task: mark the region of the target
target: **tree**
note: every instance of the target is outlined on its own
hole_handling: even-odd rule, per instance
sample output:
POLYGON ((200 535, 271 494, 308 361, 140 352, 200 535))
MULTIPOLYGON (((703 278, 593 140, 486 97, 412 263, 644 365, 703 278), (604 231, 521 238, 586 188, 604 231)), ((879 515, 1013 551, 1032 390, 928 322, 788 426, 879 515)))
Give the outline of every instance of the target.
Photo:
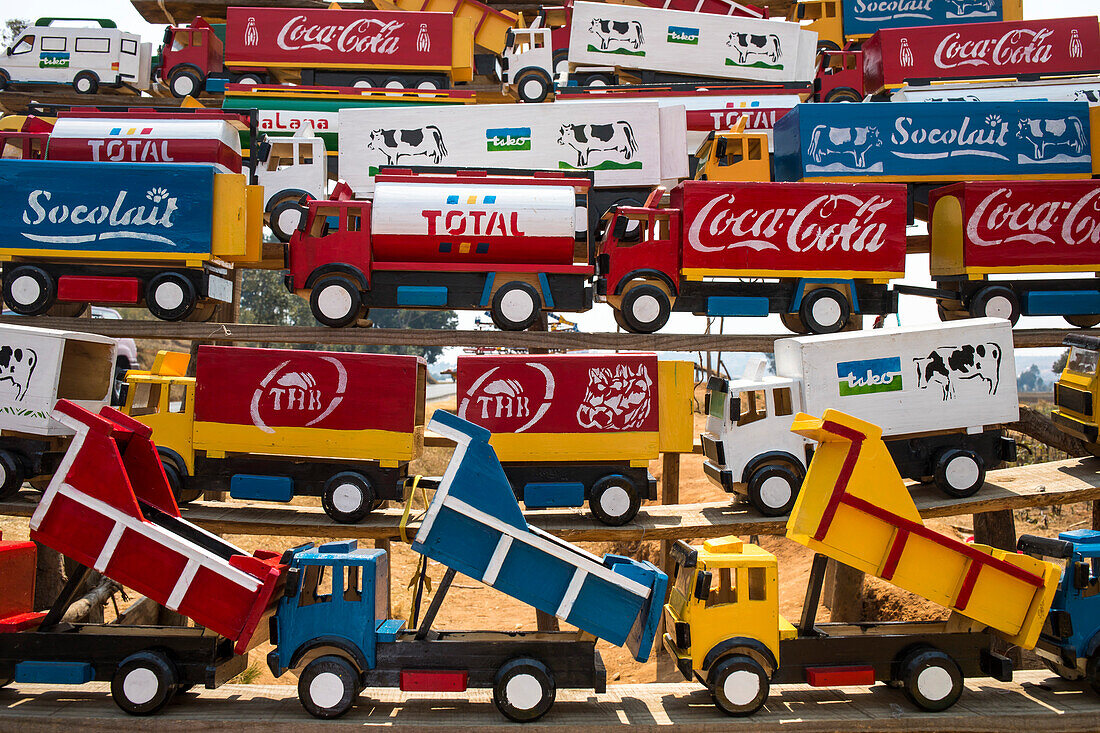
POLYGON ((5 48, 10 47, 15 40, 31 23, 28 19, 10 18, 5 20, 0 28, 0 45, 5 48))
POLYGON ((1030 368, 1019 375, 1017 379, 1017 389, 1021 392, 1040 392, 1047 391, 1049 385, 1042 379, 1040 370, 1036 364, 1032 364, 1030 368))
POLYGON ((1060 375, 1065 368, 1069 358, 1070 350, 1066 348, 1052 365, 1052 371, 1060 375))

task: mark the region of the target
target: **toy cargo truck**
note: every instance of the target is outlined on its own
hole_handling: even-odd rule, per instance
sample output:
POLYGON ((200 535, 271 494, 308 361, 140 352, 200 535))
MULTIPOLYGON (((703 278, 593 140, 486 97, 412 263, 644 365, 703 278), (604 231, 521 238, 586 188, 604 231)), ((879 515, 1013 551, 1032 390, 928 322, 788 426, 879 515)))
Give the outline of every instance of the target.
POLYGON ((818 46, 827 50, 839 50, 851 42, 858 42, 868 38, 883 28, 908 28, 922 26, 953 26, 962 28, 966 24, 996 21, 1018 21, 1022 19, 1022 0, 984 0, 980 2, 957 2, 953 0, 930 0, 920 3, 885 3, 862 0, 796 0, 789 13, 789 19, 803 24, 805 28, 818 33, 818 46))
POLYGON ((706 459, 703 470, 713 483, 728 491, 746 495, 753 506, 766 515, 785 515, 794 504, 809 462, 811 441, 789 429, 799 411, 818 413, 833 407, 881 425, 885 442, 902 474, 915 480, 930 480, 949 496, 969 496, 983 486, 985 471, 1015 457, 1015 442, 1003 434, 1002 425, 1019 419, 1011 327, 1002 319, 980 319, 934 327, 914 327, 824 336, 781 339, 775 343, 775 377, 751 373, 741 380, 710 379, 706 400, 708 419, 702 442, 706 459))
POLYGON ((1060 430, 1084 442, 1087 449, 1095 455, 1100 456, 1100 441, 1098 437, 1098 426, 1096 405, 1100 404, 1100 383, 1097 379, 1097 365, 1100 358, 1100 338, 1086 334, 1070 333, 1062 342, 1070 351, 1066 365, 1054 388, 1054 407, 1051 413, 1051 419, 1060 430))
POLYGON ((191 26, 167 28, 157 73, 176 96, 185 96, 203 88, 222 93, 226 82, 253 84, 297 82, 305 86, 339 86, 440 89, 473 79, 474 24, 470 18, 447 13, 347 9, 230 7, 226 12, 223 61, 214 51, 217 35, 208 23, 195 21, 191 26))
POLYGON ((0 376, 0 499, 8 499, 18 492, 25 481, 52 474, 59 464, 72 433, 68 427, 50 416, 57 399, 67 399, 96 412, 111 400, 117 349, 114 339, 91 334, 4 324, 0 328, 0 362, 4 367, 0 376))
POLYGON ((1062 102, 1085 101, 1092 107, 1100 103, 1100 76, 1090 76, 1048 79, 1042 79, 1035 81, 999 80, 967 81, 938 84, 906 84, 891 93, 890 101, 984 101, 988 102, 1009 101, 1057 101, 1062 102))
POLYGON ((184 502, 200 496, 203 490, 228 491, 233 498, 285 502, 297 495, 320 496, 326 513, 338 522, 357 522, 386 499, 403 499, 408 462, 418 456, 423 448, 424 398, 427 365, 420 357, 311 351, 200 346, 193 378, 187 376, 188 354, 160 352, 151 371, 129 371, 125 413, 153 429, 161 461, 175 496, 184 502))
POLYGON ((469 688, 491 688, 498 711, 514 721, 532 721, 551 709, 557 688, 604 689, 605 671, 594 643, 596 636, 629 649, 640 662, 649 658, 667 582, 666 576, 650 563, 609 554, 601 559, 527 525, 483 429, 441 411, 436 413, 428 428, 455 441, 457 446, 411 548, 449 568, 418 628, 406 629, 404 620, 382 618, 389 561, 382 550, 356 550, 354 543, 336 543, 296 554, 290 563, 298 578, 280 604, 273 626, 276 646, 267 661, 276 677, 289 669, 299 669, 299 697, 306 710, 320 718, 333 718, 348 712, 363 687, 397 687, 409 691, 462 691, 469 688), (437 631, 430 628, 457 571, 577 627, 579 631, 437 631), (327 568, 332 570, 332 589, 318 585, 327 568))
POLYGON ((1060 315, 1073 326, 1090 327, 1100 324, 1100 283, 1095 276, 1100 267, 1100 257, 1095 250, 1100 231, 1093 212, 1100 193, 1100 183, 1093 181, 1009 181, 1001 182, 966 182, 936 189, 930 193, 930 273, 937 287, 927 293, 936 296, 944 319, 972 316, 995 316, 1016 322, 1020 316, 1060 315))
POLYGON ((164 320, 203 319, 212 315, 215 303, 232 301, 232 265, 259 263, 262 233, 262 189, 246 185, 244 174, 220 173, 214 165, 149 164, 3 160, 0 164, 0 207, 11 213, 0 228, 4 304, 21 315, 47 314, 54 306, 81 311, 86 304, 145 305, 153 315, 164 320))
POLYGON ((832 185, 685 181, 671 190, 669 208, 616 207, 608 215, 606 231, 598 247, 597 295, 613 306, 618 324, 635 333, 651 333, 663 327, 672 311, 712 316, 762 316, 779 312, 790 329, 815 333, 831 333, 846 327, 852 314, 896 312, 896 295, 887 289, 889 280, 903 276, 905 247, 905 192, 901 187, 885 185, 840 186, 832 185))
POLYGON ((141 42, 140 35, 120 31, 113 21, 105 19, 55 18, 43 17, 18 34, 0 61, 0 91, 12 85, 69 85, 79 94, 95 94, 102 88, 117 89, 124 86, 139 91, 148 89, 150 77, 151 44, 141 42), (60 22, 82 21, 88 25, 82 27, 62 26, 60 22))
POLYGON ((656 480, 648 473, 648 461, 658 459, 661 452, 691 452, 692 440, 693 364, 681 361, 658 361, 655 354, 618 354, 608 355, 495 356, 459 356, 457 366, 458 416, 493 432, 491 442, 518 499, 528 507, 583 506, 587 500, 595 517, 605 524, 620 525, 632 520, 644 499, 656 499, 656 480))
POLYGON ((817 687, 873 684, 878 680, 901 687, 916 706, 932 712, 947 709, 961 697, 964 677, 987 676, 1009 682, 1013 664, 992 647, 1000 639, 1027 649, 1035 645, 1058 584, 1058 568, 1051 563, 941 535, 925 527, 875 426, 829 409, 822 420, 799 414, 791 429, 820 442, 787 527, 787 537, 816 551, 800 623, 795 627, 778 613, 777 560, 770 552, 732 537, 707 541, 700 549, 677 543, 674 585, 665 613, 664 645, 686 679, 697 679, 708 687, 718 708, 731 715, 750 715, 766 703, 771 684, 802 683, 817 687), (827 557, 855 567, 950 609, 950 619, 938 622, 815 623, 827 557))
POLYGON ((535 173, 512 176, 488 176, 476 171, 437 175, 397 171, 378 175, 372 202, 356 200, 312 201, 289 243, 287 289, 308 299, 314 317, 325 326, 340 327, 354 323, 365 308, 488 309, 501 330, 525 330, 545 311, 583 311, 591 307, 591 268, 585 213, 591 173, 535 173))

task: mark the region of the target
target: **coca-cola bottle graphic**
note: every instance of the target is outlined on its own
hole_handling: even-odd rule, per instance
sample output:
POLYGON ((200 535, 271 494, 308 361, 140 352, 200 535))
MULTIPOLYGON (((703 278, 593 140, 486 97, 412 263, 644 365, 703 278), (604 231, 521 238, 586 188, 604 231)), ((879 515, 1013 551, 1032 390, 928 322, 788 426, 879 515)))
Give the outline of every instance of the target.
POLYGON ((430 51, 430 36, 429 36, 426 23, 421 23, 419 29, 416 47, 418 52, 422 53, 426 53, 430 51))
POLYGON ((1083 48, 1077 29, 1072 29, 1069 46, 1069 54, 1071 58, 1083 58, 1083 48))
POLYGON ((245 33, 244 44, 247 46, 257 46, 259 42, 259 36, 256 22, 254 17, 249 17, 247 23, 245 33))
POLYGON ((900 45, 900 63, 902 67, 912 67, 914 62, 912 52, 909 46, 907 39, 903 38, 900 45))

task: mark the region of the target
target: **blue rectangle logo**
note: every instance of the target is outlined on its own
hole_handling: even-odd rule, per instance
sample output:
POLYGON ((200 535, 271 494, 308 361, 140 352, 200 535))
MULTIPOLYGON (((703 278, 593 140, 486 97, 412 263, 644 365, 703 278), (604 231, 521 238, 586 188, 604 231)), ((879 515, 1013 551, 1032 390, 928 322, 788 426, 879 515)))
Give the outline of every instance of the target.
POLYGON ((487 152, 512 151, 526 151, 531 149, 532 135, 530 127, 517 127, 513 128, 494 128, 486 130, 487 152))
POLYGON ((902 375, 900 357, 879 358, 841 362, 837 364, 837 372, 840 396, 849 396, 898 391, 902 390, 902 375))
POLYGON ((672 26, 668 26, 667 33, 667 42, 672 43, 691 45, 698 45, 699 41, 700 32, 698 28, 672 26))

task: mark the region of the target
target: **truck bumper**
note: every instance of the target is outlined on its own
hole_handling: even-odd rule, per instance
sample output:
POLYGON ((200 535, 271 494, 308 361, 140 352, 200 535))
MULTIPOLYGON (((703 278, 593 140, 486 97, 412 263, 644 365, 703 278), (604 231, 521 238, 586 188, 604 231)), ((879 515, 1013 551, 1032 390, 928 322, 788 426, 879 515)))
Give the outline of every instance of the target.
POLYGON ((1096 443, 1098 435, 1098 427, 1068 416, 1063 413, 1059 409, 1055 408, 1051 414, 1052 421, 1063 431, 1088 443, 1096 443))
POLYGON ((290 294, 295 294, 294 278, 292 274, 288 273, 289 274, 284 275, 283 280, 284 286, 290 294))
POLYGON ((669 633, 664 633, 662 641, 663 646, 676 663, 677 668, 684 678, 690 681, 692 678, 692 662, 690 654, 679 649, 669 633))
POLYGON ((703 464, 704 473, 709 479, 728 493, 735 493, 734 486, 736 482, 731 471, 723 469, 713 462, 708 460, 703 464))

